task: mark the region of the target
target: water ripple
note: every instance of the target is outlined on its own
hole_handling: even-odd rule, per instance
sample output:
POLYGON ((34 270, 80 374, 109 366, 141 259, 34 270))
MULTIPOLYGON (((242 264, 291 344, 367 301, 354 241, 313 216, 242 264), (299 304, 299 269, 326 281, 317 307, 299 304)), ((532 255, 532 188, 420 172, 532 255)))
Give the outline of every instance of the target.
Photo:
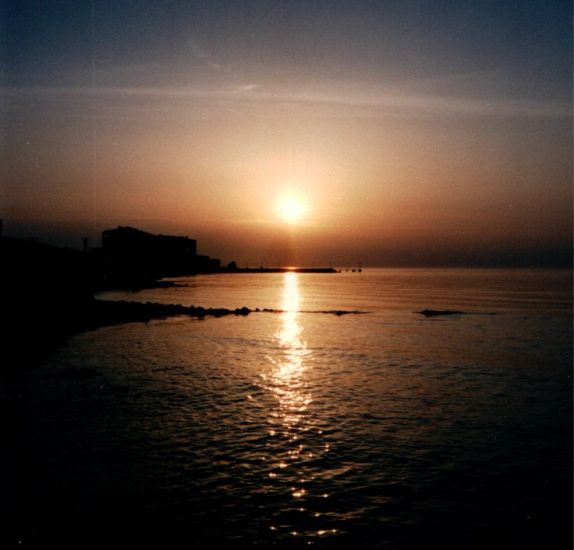
MULTIPOLYGON (((26 536, 28 545, 44 546, 56 541, 67 547, 81 539, 103 546, 112 539, 141 546, 211 548, 219 543, 229 546, 415 548, 430 542, 448 547, 480 546, 504 533, 528 546, 529 540, 557 548, 552 537, 571 522, 571 327, 561 316, 541 319, 527 315, 482 316, 435 323, 413 318, 414 305, 381 313, 386 296, 378 286, 379 306, 370 307, 358 298, 375 295, 371 278, 352 286, 287 274, 274 280, 280 314, 206 320, 200 323, 174 318, 142 325, 113 326, 77 337, 40 370, 22 374, 0 387, 6 427, 2 457, 15 473, 4 483, 11 502, 9 529, 26 536), (303 315, 304 310, 327 310, 332 306, 374 311, 370 316, 303 315), (345 299, 333 304, 319 301, 323 287, 338 290, 345 299)), ((449 298, 440 308, 466 309, 449 298)))

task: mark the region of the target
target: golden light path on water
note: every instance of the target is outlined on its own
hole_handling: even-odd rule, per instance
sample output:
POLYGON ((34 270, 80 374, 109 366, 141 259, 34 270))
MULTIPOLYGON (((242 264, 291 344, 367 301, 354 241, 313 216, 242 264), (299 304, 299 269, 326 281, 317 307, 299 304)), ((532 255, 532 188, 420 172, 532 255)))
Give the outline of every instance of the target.
MULTIPOLYGON (((288 456, 292 460, 298 459, 304 450, 303 445, 296 445, 300 432, 305 430, 305 426, 301 425, 303 416, 311 402, 311 398, 304 390, 303 375, 308 367, 306 361, 309 357, 310 353, 305 342, 302 337, 302 328, 299 322, 300 296, 299 292, 297 274, 293 272, 286 272, 284 279, 282 306, 282 325, 276 337, 280 347, 280 352, 277 358, 272 359, 274 367, 271 373, 271 388, 279 402, 279 409, 273 413, 273 422, 294 445, 288 452, 288 456)), ((293 490, 293 496, 302 496, 304 489, 293 490)), ((280 463, 279 467, 285 467, 286 463, 280 463)))
MULTIPOLYGON (((323 432, 313 423, 312 398, 309 385, 309 375, 313 362, 312 352, 308 347, 303 335, 303 328, 300 322, 301 298, 297 272, 288 272, 284 274, 281 307, 281 324, 274 336, 276 352, 268 358, 270 362, 270 370, 262 376, 264 387, 275 397, 277 405, 268 412, 269 432, 272 441, 271 450, 275 453, 270 457, 268 476, 271 482, 276 482, 275 489, 290 496, 293 501, 293 507, 303 514, 311 516, 316 520, 323 514, 308 509, 309 499, 326 498, 327 494, 310 494, 308 488, 316 479, 317 471, 309 467, 308 463, 329 452, 329 447, 321 444, 315 436, 323 432)), ((334 534, 337 530, 329 529, 311 529, 307 526, 306 532, 292 531, 291 535, 313 537, 334 534)), ((272 526, 271 530, 277 530, 277 526, 272 526)))

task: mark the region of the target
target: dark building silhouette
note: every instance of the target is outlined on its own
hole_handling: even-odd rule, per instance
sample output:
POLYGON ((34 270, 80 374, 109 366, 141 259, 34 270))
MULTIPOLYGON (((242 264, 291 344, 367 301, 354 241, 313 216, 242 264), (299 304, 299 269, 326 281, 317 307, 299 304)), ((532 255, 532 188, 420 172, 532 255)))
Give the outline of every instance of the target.
POLYGON ((153 280, 163 277, 187 275, 196 273, 218 271, 221 261, 197 254, 196 240, 183 236, 154 235, 128 226, 121 226, 115 229, 107 230, 102 233, 102 252, 106 277, 110 281, 142 281, 153 280))

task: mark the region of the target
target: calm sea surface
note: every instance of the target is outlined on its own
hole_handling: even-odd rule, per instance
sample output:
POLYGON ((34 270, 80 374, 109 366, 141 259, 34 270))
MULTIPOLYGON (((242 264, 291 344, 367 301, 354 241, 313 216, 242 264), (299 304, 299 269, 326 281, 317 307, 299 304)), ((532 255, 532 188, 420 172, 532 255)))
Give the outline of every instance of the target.
POLYGON ((187 286, 127 293, 106 293, 102 298, 230 308, 273 308, 282 312, 199 320, 185 317, 108 327, 79 335, 34 367, 4 377, 1 391, 4 421, 2 500, 5 538, 14 545, 105 546, 117 542, 162 547, 207 548, 211 546, 405 548, 480 548, 501 542, 508 548, 571 548, 572 508, 572 271, 367 269, 360 273, 322 274, 245 274, 201 276, 177 280, 187 286), (415 313, 425 308, 463 310, 467 315, 427 318, 415 313), (339 316, 327 312, 337 310, 364 312, 339 316))

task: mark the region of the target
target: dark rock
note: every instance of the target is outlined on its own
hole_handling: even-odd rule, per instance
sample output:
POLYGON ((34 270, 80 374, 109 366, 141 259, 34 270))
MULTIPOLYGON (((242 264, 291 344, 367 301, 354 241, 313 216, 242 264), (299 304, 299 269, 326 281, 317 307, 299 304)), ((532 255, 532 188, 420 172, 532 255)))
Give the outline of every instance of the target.
POLYGON ((424 315, 425 317, 444 316, 457 315, 461 315, 465 314, 465 312, 453 310, 437 310, 426 309, 417 313, 424 315))

